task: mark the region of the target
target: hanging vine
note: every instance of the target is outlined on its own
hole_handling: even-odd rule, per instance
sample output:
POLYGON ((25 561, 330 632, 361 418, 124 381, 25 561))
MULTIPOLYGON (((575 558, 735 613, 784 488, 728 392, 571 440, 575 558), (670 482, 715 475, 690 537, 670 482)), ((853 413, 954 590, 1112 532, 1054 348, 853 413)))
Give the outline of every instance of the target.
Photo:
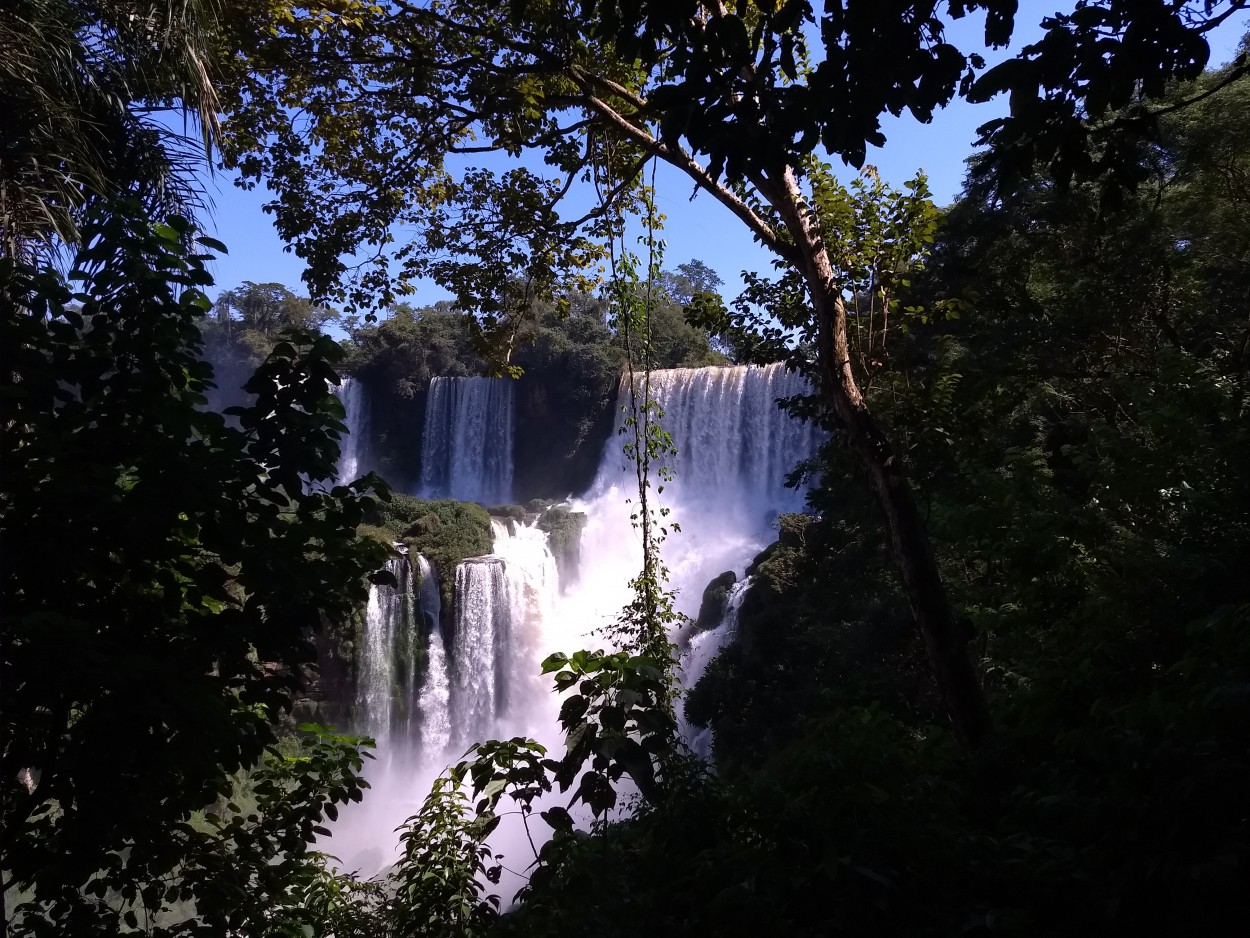
MULTIPOLYGON (((649 185, 639 185, 633 194, 645 225, 645 279, 640 258, 625 246, 625 216, 619 198, 610 198, 604 223, 610 233, 608 298, 613 320, 626 348, 624 452, 633 465, 637 494, 630 520, 641 537, 642 566, 630 583, 633 597, 605 633, 620 649, 553 654, 543 662, 543 673, 551 675, 556 691, 564 695, 559 719, 566 738, 566 753, 557 761, 536 740, 489 741, 472 746, 462 761, 437 781, 423 809, 401 828, 404 852, 392 875, 403 933, 473 935, 483 932, 500 907, 498 897, 486 894, 483 882, 498 883, 505 866, 485 842, 505 814, 519 815, 534 855, 519 899, 553 876, 564 854, 576 845, 573 818, 564 806, 536 811, 552 835, 538 847, 530 823, 544 794, 573 791, 569 807, 581 802, 591 810, 599 831, 619 801, 621 780, 627 775, 642 798, 655 804, 664 798, 664 769, 679 753, 673 701, 676 691, 674 648, 667 631, 680 620, 659 548, 670 531, 680 530, 657 499, 672 476, 667 461, 676 448, 661 422, 663 413, 652 391, 652 315, 665 245, 656 235, 662 220, 654 201, 655 161, 649 185), (505 798, 515 805, 511 810, 500 810, 505 798)), ((616 194, 633 184, 643 164, 633 163, 632 178, 612 179, 613 143, 601 140, 604 158, 594 180, 616 194)))
POLYGON ((640 258, 626 248, 623 223, 617 226, 617 234, 609 244, 610 281, 609 296, 612 320, 624 342, 626 357, 623 433, 627 436, 623 451, 634 468, 637 502, 630 521, 641 536, 642 568, 630 584, 634 599, 625 607, 610 632, 624 650, 655 659, 671 671, 673 649, 667 630, 681 619, 673 605, 674 594, 666 586, 669 574, 659 550, 670 530, 680 531, 677 521, 669 521, 671 509, 657 504, 653 496, 652 473, 660 479, 653 495, 660 496, 673 474, 666 460, 677 452, 673 440, 662 424, 664 413, 652 390, 653 345, 652 340, 652 314, 665 243, 656 236, 661 218, 654 201, 655 164, 652 160, 651 184, 642 190, 646 234, 639 239, 647 251, 646 279, 639 277, 640 258))

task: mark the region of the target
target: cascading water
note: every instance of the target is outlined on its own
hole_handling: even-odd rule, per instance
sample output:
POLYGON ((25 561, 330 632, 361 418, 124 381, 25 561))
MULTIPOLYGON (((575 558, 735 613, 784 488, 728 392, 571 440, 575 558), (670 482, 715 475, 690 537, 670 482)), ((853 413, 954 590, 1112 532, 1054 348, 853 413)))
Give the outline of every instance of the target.
POLYGON ((451 719, 456 735, 485 740, 494 722, 503 689, 497 661, 506 649, 510 628, 510 605, 503 561, 495 556, 467 560, 456 567, 455 584, 456 592, 455 635, 452 658, 453 692, 451 702, 451 719))
POLYGON ((345 412, 344 421, 348 432, 340 441, 340 455, 337 467, 337 481, 349 483, 369 471, 367 461, 369 422, 369 411, 368 400, 363 387, 357 379, 345 377, 335 393, 343 404, 345 412))
POLYGON ((409 726, 415 683, 414 653, 418 642, 417 616, 411 569, 406 555, 389 560, 386 568, 398 585, 373 585, 369 593, 358 664, 356 703, 358 728, 375 738, 382 752, 389 753, 396 733, 402 738, 409 726))
MULTIPOLYGON (((746 577, 736 582, 730 587, 725 600, 725 610, 720 623, 714 628, 700 633, 692 637, 685 652, 681 657, 681 682, 684 687, 693 687, 703 676, 709 664, 726 644, 736 638, 739 611, 751 584, 751 577, 746 577)), ((712 740, 712 728, 695 727, 685 721, 684 706, 679 714, 679 728, 693 751, 706 759, 710 757, 712 740)))
POLYGON ((374 738, 382 765, 397 769, 414 764, 413 742, 420 738, 423 746, 441 752, 450 736, 449 685, 443 639, 438 625, 439 601, 438 583, 430 563, 418 554, 416 577, 409 557, 400 546, 401 555, 388 561, 386 569, 398 585, 375 584, 370 588, 357 658, 354 731, 374 738))
MULTIPOLYGON (((697 511, 713 510, 722 515, 730 515, 735 525, 751 529, 768 528, 779 512, 803 510, 803 492, 783 487, 784 477, 803 459, 813 454, 820 438, 813 426, 791 418, 777 407, 776 400, 810 393, 806 380, 780 363, 762 367, 745 366, 671 369, 651 372, 651 392, 662 415, 661 423, 676 445, 677 453, 664 461, 675 477, 665 488, 666 503, 697 511)), ((609 442, 609 452, 601 466, 595 488, 619 484, 622 471, 632 478, 632 469, 623 464, 619 442, 609 442)), ((619 436, 626 430, 623 412, 615 427, 619 436)), ((629 387, 622 381, 622 400, 629 387)))
POLYGON ((538 669, 544 652, 542 631, 559 588, 554 558, 547 547, 545 534, 535 528, 519 524, 509 525, 493 521, 494 554, 464 561, 456 569, 455 636, 452 651, 450 707, 452 728, 450 742, 460 749, 485 738, 534 731, 536 711, 545 710, 544 689, 538 669))
POLYGON ((441 600, 437 578, 428 560, 423 555, 417 554, 421 580, 419 591, 419 604, 425 620, 424 626, 428 633, 425 675, 416 706, 419 746, 423 761, 429 761, 446 751, 451 738, 452 725, 450 707, 450 678, 444 640, 440 624, 441 600))
MULTIPOLYGON (((775 520, 779 513, 803 510, 804 492, 784 487, 784 478, 801 461, 815 453, 821 438, 819 430, 791 417, 776 406, 777 399, 810 393, 805 379, 777 364, 763 367, 745 366, 663 370, 651 374, 651 392, 663 414, 661 424, 673 439, 677 453, 653 464, 653 476, 663 463, 675 476, 659 490, 658 479, 652 478, 653 499, 672 511, 663 524, 676 520, 681 531, 671 531, 662 550, 679 611, 694 616, 704 585, 726 569, 742 574, 746 564, 774 537, 775 520)), ((604 622, 628 600, 628 581, 641 567, 641 547, 630 521, 637 501, 633 471, 622 453, 627 414, 621 413, 587 501, 578 507, 589 516, 581 544, 583 580, 572 598, 582 619, 604 622)), ((621 397, 628 393, 628 384, 622 381, 621 397)))
POLYGON ((421 492, 427 498, 448 498, 488 504, 506 504, 512 497, 513 463, 513 382, 507 379, 476 377, 437 377, 430 381, 422 441, 421 492))
POLYGON ((509 524, 493 521, 494 552, 503 560, 508 591, 510 632, 508 652, 503 661, 504 694, 503 711, 514 734, 533 730, 547 712, 549 703, 546 683, 540 672, 541 661, 553 648, 544 647, 552 638, 551 621, 560 588, 556 562, 548 546, 546 534, 536 527, 515 522, 509 524))
MULTIPOLYGON (((494 553, 465 560, 456 566, 452 638, 445 646, 439 623, 438 581, 425 557, 415 555, 420 578, 413 620, 423 624, 426 654, 424 676, 416 692, 392 684, 393 697, 360 690, 365 703, 357 708, 368 722, 356 730, 377 736, 379 769, 368 773, 373 790, 363 805, 348 812, 335 828, 335 844, 347 868, 376 873, 394 856, 391 831, 417 810, 433 778, 475 741, 538 734, 555 726, 554 702, 539 672, 541 660, 548 650, 543 631, 559 590, 555 561, 542 530, 522 524, 493 522, 494 553), (406 732, 376 733, 375 724, 395 727, 400 722, 393 708, 398 697, 413 703, 417 725, 406 732)), ((389 587, 373 587, 368 618, 380 626, 366 635, 361 671, 385 680, 386 668, 373 662, 374 650, 394 646, 393 633, 403 627, 389 587)), ((395 664, 391 664, 390 681, 397 681, 395 664)))
MULTIPOLYGON (((622 454, 624 414, 605 450, 592 492, 576 508, 588 515, 582 536, 579 581, 560 594, 555 562, 541 530, 515 521, 493 523, 493 554, 466 560, 456 567, 453 630, 445 642, 438 625, 436 581, 419 555, 421 608, 425 615, 426 672, 415 705, 419 725, 414 732, 388 737, 390 747, 411 750, 407 758, 383 757, 383 765, 403 764, 412 770, 370 775, 374 789, 353 822, 336 826, 336 840, 366 852, 393 847, 392 830, 419 807, 433 777, 475 741, 521 735, 533 737, 559 753, 558 700, 540 674, 540 662, 548 653, 604 644, 591 633, 614 620, 630 597, 628 584, 641 568, 641 546, 629 515, 637 510, 632 471, 622 454)), ((675 369, 652 373, 652 390, 678 451, 668 462, 676 478, 652 489, 682 528, 671 532, 662 549, 679 610, 693 615, 706 583, 724 570, 740 573, 772 537, 776 515, 802 508, 803 493, 784 488, 784 476, 817 449, 819 434, 776 408, 775 399, 807 393, 805 380, 777 366, 675 369)), ((501 503, 511 495, 511 386, 488 379, 437 378, 430 387, 421 476, 424 495, 501 503)), ((748 585, 741 580, 730 593, 729 610, 719 628, 691 639, 682 665, 686 681, 693 682, 736 629, 736 612, 748 585)), ((710 734, 683 727, 695 749, 706 752, 710 734)))

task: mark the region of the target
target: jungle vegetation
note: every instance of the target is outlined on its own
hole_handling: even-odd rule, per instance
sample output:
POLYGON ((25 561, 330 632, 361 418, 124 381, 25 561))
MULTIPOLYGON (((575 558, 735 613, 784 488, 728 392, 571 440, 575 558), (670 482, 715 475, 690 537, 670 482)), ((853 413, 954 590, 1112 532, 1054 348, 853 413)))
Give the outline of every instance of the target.
POLYGON ((1248 456, 1250 112, 1246 57, 1211 71, 1205 34, 1244 9, 1242 1, 1090 0, 1048 20, 1042 39, 993 66, 943 39, 952 18, 981 16, 987 48, 1011 37, 1014 0, 881 4, 785 2, 299 2, 172 4, 146 0, 19 0, 0 26, 0 102, 15 119, 0 130, 2 397, 0 676, 0 843, 5 929, 15 934, 511 935, 1212 933, 1245 916, 1250 641, 1248 456), (348 316, 397 303, 410 277, 435 278, 472 317, 412 310, 358 325, 359 370, 388 368, 397 387, 475 355, 493 373, 588 354, 581 390, 619 371, 620 351, 592 306, 600 301, 636 367, 656 367, 691 334, 648 324, 659 267, 614 253, 631 214, 655 221, 646 167, 663 159, 773 251, 778 266, 723 303, 705 278, 666 287, 706 359, 786 360, 812 376, 814 396, 791 407, 834 432, 813 464, 813 514, 783 518, 742 611, 741 638, 714 662, 689 704, 715 732, 715 774, 674 739, 662 576, 644 567, 621 652, 573 651, 548 659, 570 745, 562 755, 525 740, 485 741, 434 792, 403 833, 404 856, 388 883, 335 874, 310 845, 340 804, 364 796, 362 743, 309 726, 302 747, 277 745, 277 726, 305 682, 314 637, 350 616, 387 547, 357 531, 390 497, 380 478, 323 486, 338 453, 340 345, 299 328, 268 342, 230 423, 207 409, 205 252, 222 250, 183 217, 199 209, 178 187, 178 143, 149 121, 164 106, 189 112, 245 184, 271 186, 278 230, 309 264, 308 301, 282 296, 292 326, 335 306, 348 316), (939 212, 920 179, 898 192, 868 172, 843 187, 823 159, 861 164, 885 113, 927 116, 950 99, 984 100, 1008 93, 1010 114, 988 123, 960 199, 939 212), (485 845, 499 815, 558 788, 599 818, 587 832, 556 808, 518 907, 504 915, 487 894, 496 860, 485 845), (538 149, 552 170, 452 171, 457 153, 538 149), (572 221, 558 203, 579 178, 603 198, 572 221), (626 776, 639 793, 628 820, 607 821, 626 776), (605 259, 618 267, 597 300, 593 269, 605 259))

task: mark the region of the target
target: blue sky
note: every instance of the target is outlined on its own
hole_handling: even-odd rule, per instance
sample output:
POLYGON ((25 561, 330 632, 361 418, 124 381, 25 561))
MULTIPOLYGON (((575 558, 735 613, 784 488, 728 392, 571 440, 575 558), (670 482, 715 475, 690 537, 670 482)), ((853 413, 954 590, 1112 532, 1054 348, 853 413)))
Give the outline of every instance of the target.
MULTIPOLYGON (((1005 112, 1005 100, 1000 98, 980 106, 957 101, 935 115, 931 124, 922 124, 909 117, 883 119, 886 146, 869 152, 867 162, 877 167, 883 179, 899 187, 921 169, 928 175, 934 199, 940 205, 949 204, 961 189, 966 159, 972 154, 976 127, 1005 112)), ((661 164, 657 176, 660 204, 667 217, 663 236, 667 243, 664 266, 669 269, 697 257, 723 277, 725 298, 735 297, 741 284, 740 270, 767 270, 772 256, 753 242, 747 230, 722 207, 704 195, 690 201, 691 185, 679 172, 661 164)), ((218 291, 232 288, 245 281, 283 283, 301 294, 304 264, 284 247, 262 207, 269 197, 262 188, 244 192, 233 185, 231 176, 220 172, 203 183, 214 208, 211 227, 231 251, 214 265, 218 291)), ((1041 16, 1072 4, 1047 0, 1022 0, 1014 42, 1003 54, 1010 54, 1038 36, 1041 16)), ((1223 25, 1212 37, 1213 64, 1228 62, 1250 21, 1250 13, 1243 13, 1223 25)), ((980 18, 971 16, 950 30, 954 44, 965 49, 979 48, 980 18)), ((422 283, 412 301, 421 306, 447 296, 436 284, 422 283)), ((856 172, 848 167, 840 175, 848 181, 856 172)))

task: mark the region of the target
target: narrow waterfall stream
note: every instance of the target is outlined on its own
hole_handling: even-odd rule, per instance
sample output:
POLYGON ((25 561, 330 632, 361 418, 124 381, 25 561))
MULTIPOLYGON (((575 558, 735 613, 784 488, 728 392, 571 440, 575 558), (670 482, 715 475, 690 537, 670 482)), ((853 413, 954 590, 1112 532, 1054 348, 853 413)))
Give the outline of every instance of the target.
POLYGON ((405 555, 389 560, 386 568, 398 586, 375 585, 370 591, 362 634, 356 701, 359 729, 374 737, 383 758, 389 758, 402 748, 402 742, 408 730, 415 689, 414 654, 418 639, 418 623, 411 568, 405 555))
MULTIPOLYGON (((726 597, 724 614, 716 627, 695 635, 690 641, 686 652, 682 657, 681 684, 690 689, 702 678, 709 664, 724 646, 736 637, 739 611, 751 584, 751 577, 744 577, 731 586, 726 597)), ((711 756, 712 732, 710 727, 693 726, 686 719, 683 707, 679 713, 679 729, 693 751, 708 760, 711 756)))
POLYGON ((451 738, 452 724, 450 705, 450 693, 451 683, 445 643, 440 624, 441 598, 437 579, 430 563, 423 555, 417 554, 421 581, 419 591, 419 605, 424 621, 424 629, 428 632, 426 668, 417 703, 419 751, 423 762, 431 762, 447 750, 451 738))
POLYGON ((348 432, 340 443, 340 456, 337 468, 337 480, 345 483, 355 480, 369 471, 368 459, 369 410, 367 397, 361 384, 356 378, 346 377, 335 391, 345 409, 344 423, 348 432))
MULTIPOLYGON (((365 636, 360 673, 362 710, 379 741, 378 766, 369 776, 374 790, 336 826, 332 848, 348 868, 374 873, 394 857, 394 828, 416 811, 435 777, 477 740, 525 735, 561 752, 557 699, 540 673, 540 662, 548 653, 607 645, 604 632, 630 598, 629 583, 641 567, 641 544, 630 517, 636 506, 632 469, 622 454, 624 413, 607 442, 591 492, 570 505, 587 516, 580 545, 580 576, 562 592, 546 533, 518 521, 492 520, 493 552, 463 561, 451 572, 455 585, 450 634, 442 634, 436 573, 420 554, 396 562, 415 572, 406 582, 408 618, 402 621, 405 605, 373 588, 369 617, 390 622, 365 636), (402 669, 371 660, 376 650, 403 645, 395 636, 407 630, 426 652, 418 683, 403 685, 402 669), (392 698, 373 687, 390 673, 392 698)), ((684 680, 692 684, 735 630, 737 611, 746 592, 745 567, 774 537, 777 514, 803 509, 803 492, 784 488, 784 476, 818 447, 819 433, 777 409, 776 399, 806 393, 804 380, 778 366, 680 369, 652 373, 652 389, 678 451, 668 462, 675 475, 660 498, 682 530, 669 533, 662 550, 679 611, 694 617, 707 582, 729 570, 740 578, 730 591, 722 624, 689 640, 683 659, 684 680)), ((431 385, 424 427, 421 495, 496 503, 511 498, 512 391, 509 382, 480 378, 435 378, 431 385)), ((695 751, 708 753, 711 733, 682 725, 695 751)))

